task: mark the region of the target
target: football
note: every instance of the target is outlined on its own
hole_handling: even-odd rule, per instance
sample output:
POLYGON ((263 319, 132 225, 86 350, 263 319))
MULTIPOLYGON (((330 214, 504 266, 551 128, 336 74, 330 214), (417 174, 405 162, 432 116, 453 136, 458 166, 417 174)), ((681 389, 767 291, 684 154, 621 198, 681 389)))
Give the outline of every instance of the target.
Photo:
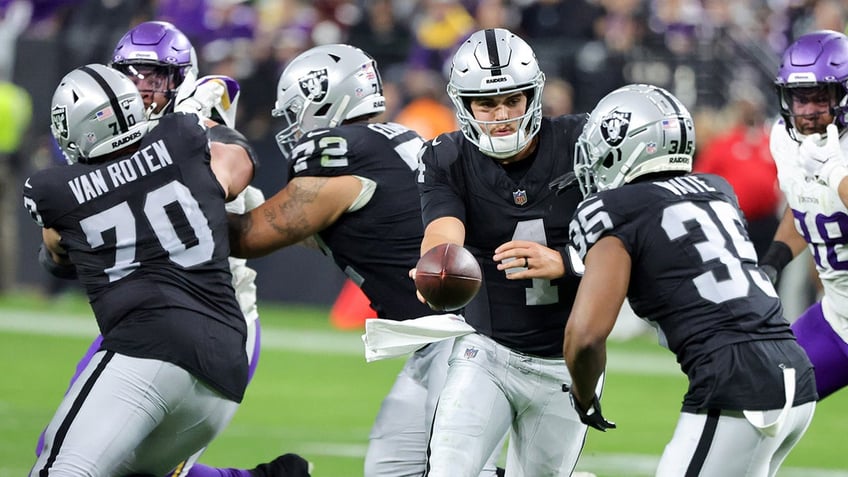
POLYGON ((433 310, 438 311, 454 311, 462 308, 470 302, 479 290, 482 282, 482 274, 479 264, 472 253, 460 245, 448 243, 444 243, 432 248, 421 257, 416 265, 415 286, 433 310))

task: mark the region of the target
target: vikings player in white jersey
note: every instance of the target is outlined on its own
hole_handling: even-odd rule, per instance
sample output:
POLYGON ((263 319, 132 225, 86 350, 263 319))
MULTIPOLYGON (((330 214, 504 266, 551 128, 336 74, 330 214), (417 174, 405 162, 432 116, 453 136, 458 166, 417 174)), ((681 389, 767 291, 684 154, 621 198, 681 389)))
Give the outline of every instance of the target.
POLYGON ((834 31, 816 31, 800 37, 784 52, 775 83, 778 92, 782 119, 775 124, 771 133, 771 152, 778 168, 778 179, 788 205, 771 247, 761 261, 774 280, 787 263, 809 246, 824 290, 823 299, 808 309, 793 323, 792 328, 814 365, 819 399, 824 398, 848 384, 848 205, 848 162, 844 151, 848 145, 844 132, 848 117, 846 86, 848 79, 848 36, 834 31))

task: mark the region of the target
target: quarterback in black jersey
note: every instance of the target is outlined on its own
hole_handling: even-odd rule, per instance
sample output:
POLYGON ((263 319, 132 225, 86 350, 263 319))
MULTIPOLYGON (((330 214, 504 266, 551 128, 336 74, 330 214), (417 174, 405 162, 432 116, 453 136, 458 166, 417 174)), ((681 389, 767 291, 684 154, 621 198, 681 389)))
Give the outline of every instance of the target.
POLYGON ((87 293, 103 339, 103 345, 70 388, 46 430, 44 448, 30 475, 64 474, 109 475, 163 475, 206 444, 225 426, 232 414, 226 410, 243 398, 247 377, 246 326, 231 284, 225 201, 236 196, 252 180, 253 162, 243 146, 210 142, 198 115, 176 114, 161 118, 159 127, 149 131, 141 94, 125 75, 104 65, 88 65, 66 74, 54 94, 51 113, 53 134, 72 164, 36 172, 24 185, 24 204, 35 221, 44 228, 45 261, 68 266, 72 264, 87 293))
POLYGON ((572 171, 571 153, 585 121, 585 115, 569 115, 553 118, 542 118, 541 104, 544 76, 528 43, 504 29, 487 29, 473 33, 454 55, 447 92, 454 103, 461 131, 440 135, 426 145, 421 157, 418 180, 425 228, 420 254, 445 241, 463 245, 476 256, 484 274, 481 290, 463 311, 466 320, 477 332, 457 338, 450 358, 447 382, 439 401, 429 451, 428 476, 476 476, 488 455, 498 447, 504 435, 511 429, 506 475, 570 476, 583 446, 586 430, 560 387, 571 380, 562 359, 562 334, 579 281, 568 258, 568 221, 580 200, 576 189, 559 196, 547 187, 552 179, 572 171))
MULTIPOLYGON (((301 242, 321 248, 362 290, 381 319, 406 320, 432 314, 432 310, 416 299, 414 284, 407 276, 418 260, 423 228, 416 184, 417 156, 424 142, 418 134, 398 124, 372 122, 368 120, 385 110, 382 82, 374 60, 362 50, 343 44, 317 46, 299 55, 289 63, 278 81, 277 100, 273 114, 284 121, 284 129, 276 136, 282 152, 290 165, 290 180, 284 188, 248 214, 230 216, 231 249, 236 256, 255 257, 301 242)), ((370 433, 364 468, 364 477, 420 475, 425 471, 426 448, 432 414, 446 373, 449 341, 426 346, 411 355, 384 401, 370 433)))
POLYGON ((660 460, 657 476, 773 476, 793 446, 801 439, 814 414, 816 395, 813 367, 791 331, 774 288, 760 267, 733 189, 724 179, 714 175, 690 174, 695 144, 693 119, 685 107, 664 89, 647 85, 628 85, 609 94, 596 105, 580 138, 574 168, 584 198, 570 223, 571 238, 585 264, 585 272, 566 327, 563 348, 573 379, 570 391, 574 406, 595 427, 602 430, 611 424, 602 417, 594 389, 606 363, 605 343, 626 295, 636 314, 656 326, 662 344, 674 353, 689 382, 677 427, 660 460))

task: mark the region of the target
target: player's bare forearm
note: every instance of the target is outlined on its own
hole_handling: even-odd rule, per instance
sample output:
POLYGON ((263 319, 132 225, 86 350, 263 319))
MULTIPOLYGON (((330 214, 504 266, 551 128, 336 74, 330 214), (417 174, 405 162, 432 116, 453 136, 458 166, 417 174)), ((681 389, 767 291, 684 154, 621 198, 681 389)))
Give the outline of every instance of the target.
POLYGON ((257 208, 244 215, 230 217, 231 253, 239 257, 252 258, 266 255, 281 248, 301 242, 335 222, 352 202, 355 191, 349 193, 342 188, 351 181, 347 178, 306 177, 293 179, 280 191, 257 208))
POLYGON ((793 257, 798 255, 807 247, 807 243, 803 236, 798 231, 795 226, 794 215, 790 207, 786 207, 785 211, 774 237, 772 241, 779 241, 785 243, 791 249, 793 257))
POLYGON ((465 226, 458 218, 445 216, 434 220, 426 226, 420 249, 420 254, 422 255, 435 246, 444 243, 454 243, 460 245, 464 245, 465 231, 465 226))
POLYGON ((613 328, 628 288, 632 264, 629 254, 619 239, 611 235, 599 240, 589 251, 585 258, 586 270, 581 282, 567 323, 563 343, 563 354, 573 380, 573 394, 586 410, 592 401, 597 383, 605 368, 606 362, 606 341, 613 328))
MULTIPOLYGON (((606 353, 605 340, 593 346, 583 347, 564 345, 564 351, 568 368, 572 378, 572 392, 584 411, 589 408, 595 395, 595 388, 606 366, 606 353)), ((568 331, 566 331, 566 343, 568 340, 568 331)))
POLYGON ((61 245, 61 236, 54 228, 44 228, 42 231, 42 239, 47 249, 56 263, 65 265, 70 264, 67 253, 61 245))
POLYGON ((304 204, 314 201, 316 192, 290 184, 259 207, 243 215, 230 215, 231 254, 239 257, 252 258, 266 255, 278 249, 297 243, 313 234, 315 227, 306 215, 304 204))

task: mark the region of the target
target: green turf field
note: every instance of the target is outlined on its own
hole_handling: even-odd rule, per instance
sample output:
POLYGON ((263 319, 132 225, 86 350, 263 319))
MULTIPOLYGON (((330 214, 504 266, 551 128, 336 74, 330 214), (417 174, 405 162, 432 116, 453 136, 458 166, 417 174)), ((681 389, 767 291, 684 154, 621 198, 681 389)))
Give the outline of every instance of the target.
MULTIPOLYGON (((359 477, 371 422, 403 361, 398 359, 366 364, 358 332, 336 332, 328 325, 327 310, 262 304, 263 342, 259 368, 242 405, 229 427, 210 447, 202 461, 211 465, 251 467, 285 452, 297 452, 315 462, 314 477, 359 477)), ((33 459, 33 450, 38 433, 52 415, 77 362, 97 331, 86 304, 77 298, 66 298, 51 304, 29 296, 0 297, 0 359, 4 371, 0 386, 0 477, 25 476, 33 459)), ((671 354, 646 339, 639 339, 624 343, 611 343, 607 383, 603 401, 605 415, 618 424, 618 429, 603 433, 592 430, 578 468, 596 473, 600 477, 652 476, 656 462, 673 429, 686 383, 671 354)), ((811 428, 778 475, 785 477, 848 477, 848 461, 844 454, 844 429, 848 428, 848 390, 821 402, 811 428)))

